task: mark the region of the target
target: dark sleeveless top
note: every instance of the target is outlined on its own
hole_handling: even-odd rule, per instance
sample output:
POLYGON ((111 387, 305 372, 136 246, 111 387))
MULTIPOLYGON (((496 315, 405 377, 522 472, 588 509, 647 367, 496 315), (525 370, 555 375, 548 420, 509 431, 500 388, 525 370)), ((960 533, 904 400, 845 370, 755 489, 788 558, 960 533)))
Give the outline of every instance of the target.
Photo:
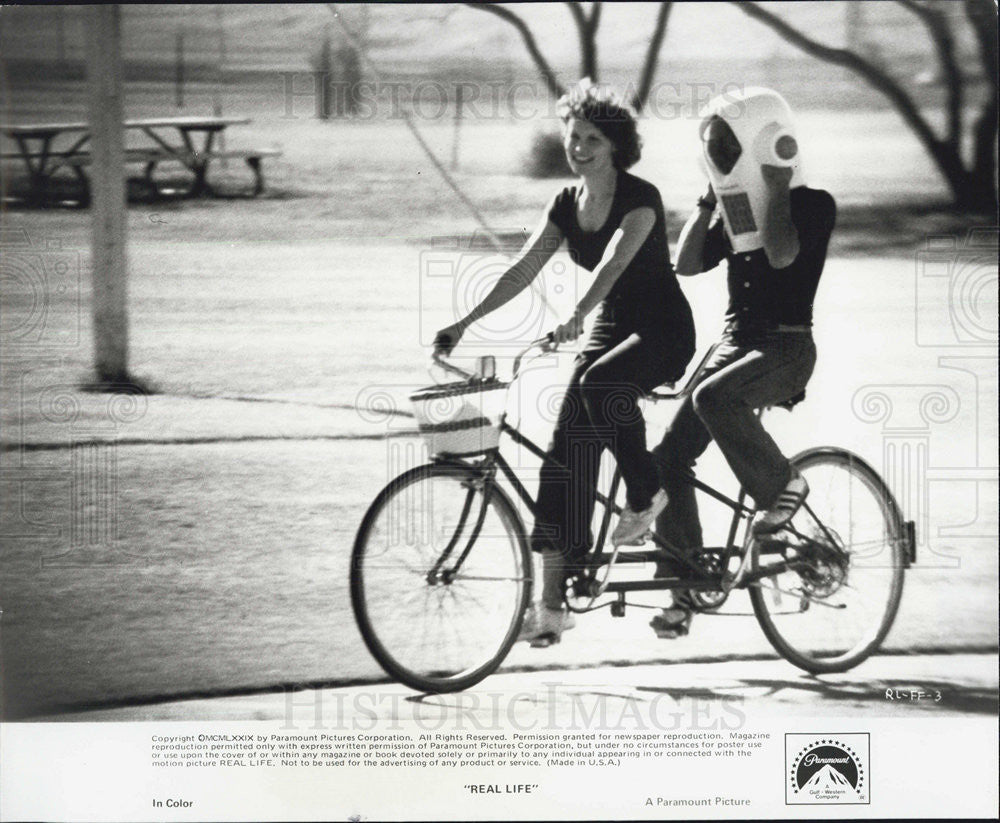
POLYGON ((603 303, 613 309, 614 315, 639 327, 661 324, 690 317, 690 311, 673 269, 668 247, 664 209, 659 192, 654 185, 624 171, 619 171, 612 205, 605 224, 596 231, 586 231, 578 224, 576 210, 579 193, 577 186, 565 188, 554 198, 548 216, 566 238, 570 255, 577 264, 590 271, 594 270, 601 260, 614 232, 620 228, 624 216, 632 210, 645 207, 651 208, 655 216, 655 222, 647 238, 613 286, 603 303))

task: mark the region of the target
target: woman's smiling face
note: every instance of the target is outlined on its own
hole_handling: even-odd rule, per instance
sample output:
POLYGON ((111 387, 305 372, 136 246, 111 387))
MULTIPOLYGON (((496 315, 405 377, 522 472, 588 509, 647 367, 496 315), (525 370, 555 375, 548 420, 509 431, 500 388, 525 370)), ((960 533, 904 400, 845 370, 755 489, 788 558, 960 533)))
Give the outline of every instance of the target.
POLYGON ((575 174, 586 175, 612 168, 614 164, 612 158, 614 148, 612 142, 592 123, 572 117, 565 126, 564 139, 564 147, 570 168, 575 174))

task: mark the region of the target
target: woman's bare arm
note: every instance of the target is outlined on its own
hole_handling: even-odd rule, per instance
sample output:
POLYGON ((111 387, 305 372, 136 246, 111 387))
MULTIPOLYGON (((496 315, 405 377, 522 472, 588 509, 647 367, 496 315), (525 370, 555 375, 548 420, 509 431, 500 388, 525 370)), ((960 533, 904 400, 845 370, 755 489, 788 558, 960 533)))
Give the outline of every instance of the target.
POLYGON ((655 214, 652 208, 642 207, 628 212, 608 243, 601 261, 594 271, 595 277, 590 287, 579 302, 577 309, 581 316, 586 316, 603 300, 645 242, 655 223, 655 214))
POLYGON ((575 339, 581 333, 583 320, 609 293, 617 280, 645 242, 655 223, 655 214, 652 208, 640 207, 627 213, 606 247, 602 260, 594 270, 595 277, 590 287, 579 302, 571 319, 557 328, 555 335, 557 342, 564 342, 575 339))
POLYGON ((558 248, 563 238, 561 230, 546 216, 538 225, 519 253, 513 264, 503 273, 483 300, 464 317, 454 324, 438 332, 435 342, 436 351, 448 355, 470 325, 508 303, 532 283, 558 248))

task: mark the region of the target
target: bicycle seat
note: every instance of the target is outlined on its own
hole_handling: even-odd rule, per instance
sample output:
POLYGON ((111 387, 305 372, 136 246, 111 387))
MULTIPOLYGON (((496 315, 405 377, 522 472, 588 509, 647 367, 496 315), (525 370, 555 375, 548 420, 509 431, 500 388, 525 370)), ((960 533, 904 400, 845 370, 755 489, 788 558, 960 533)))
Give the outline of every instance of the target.
POLYGON ((780 407, 792 411, 795 405, 796 405, 804 400, 806 396, 806 391, 802 390, 801 392, 779 403, 775 404, 776 407, 780 407))
POLYGON ((654 388, 645 396, 649 399, 654 401, 659 400, 668 400, 677 398, 674 392, 676 384, 675 381, 667 381, 654 388))

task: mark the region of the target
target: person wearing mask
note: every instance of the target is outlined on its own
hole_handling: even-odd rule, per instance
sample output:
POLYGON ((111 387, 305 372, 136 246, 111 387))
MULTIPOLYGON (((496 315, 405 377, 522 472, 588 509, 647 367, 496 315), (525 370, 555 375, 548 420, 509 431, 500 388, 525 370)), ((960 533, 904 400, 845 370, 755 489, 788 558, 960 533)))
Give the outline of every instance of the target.
MULTIPOLYGON (((835 201, 827 191, 806 187, 792 113, 782 96, 770 89, 748 88, 740 93, 727 93, 711 101, 702 113, 700 132, 710 185, 681 231, 675 268, 679 275, 696 275, 726 261, 729 299, 725 331, 654 453, 668 469, 661 472, 669 502, 656 521, 656 533, 677 549, 688 553, 704 546, 694 487, 682 480, 676 470, 689 471, 713 439, 745 491, 753 498, 757 511, 750 527, 756 536, 776 531, 788 522, 808 495, 808 486, 761 424, 757 409, 789 401, 804 391, 817 359, 812 333, 813 305, 836 215, 835 201)), ((675 591, 673 607, 664 610, 650 623, 661 638, 687 635, 694 609, 690 593, 675 591)), ((683 576, 676 563, 659 562, 657 577, 683 576)))

